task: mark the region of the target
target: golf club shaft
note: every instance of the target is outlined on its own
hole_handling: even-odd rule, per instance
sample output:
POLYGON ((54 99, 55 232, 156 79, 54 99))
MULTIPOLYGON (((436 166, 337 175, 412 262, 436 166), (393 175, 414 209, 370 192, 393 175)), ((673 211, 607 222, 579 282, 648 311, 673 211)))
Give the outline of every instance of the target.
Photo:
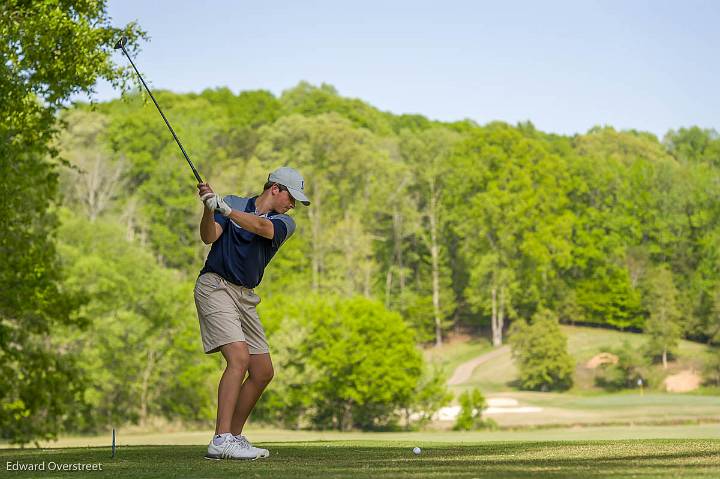
POLYGON ((190 159, 176 134, 152 93, 134 63, 125 49, 124 45, 121 44, 120 47, 125 55, 127 57, 146 90, 154 103, 183 154, 195 177, 199 183, 204 183, 195 167, 190 159))

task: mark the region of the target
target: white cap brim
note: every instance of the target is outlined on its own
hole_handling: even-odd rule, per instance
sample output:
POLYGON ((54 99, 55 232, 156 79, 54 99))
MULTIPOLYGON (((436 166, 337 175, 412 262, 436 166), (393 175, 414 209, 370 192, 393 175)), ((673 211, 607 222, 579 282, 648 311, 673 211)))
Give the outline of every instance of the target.
POLYGON ((310 201, 301 190, 289 187, 286 186, 290 194, 296 201, 300 201, 303 205, 308 206, 310 205, 310 201))

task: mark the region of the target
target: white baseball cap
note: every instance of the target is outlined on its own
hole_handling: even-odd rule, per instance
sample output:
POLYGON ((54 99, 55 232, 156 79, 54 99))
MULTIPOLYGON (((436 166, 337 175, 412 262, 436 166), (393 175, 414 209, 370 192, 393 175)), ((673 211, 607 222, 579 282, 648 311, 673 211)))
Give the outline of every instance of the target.
POLYGON ((268 178, 268 182, 276 183, 286 187, 293 198, 306 206, 310 206, 310 202, 304 193, 304 181, 302 175, 294 169, 289 167, 281 167, 269 174, 268 178))

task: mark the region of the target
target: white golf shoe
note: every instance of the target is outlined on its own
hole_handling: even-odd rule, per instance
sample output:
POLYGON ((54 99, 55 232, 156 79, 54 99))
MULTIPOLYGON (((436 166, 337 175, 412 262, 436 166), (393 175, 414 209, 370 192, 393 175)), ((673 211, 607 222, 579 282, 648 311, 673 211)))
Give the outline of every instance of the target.
POLYGON ((207 453, 204 457, 207 459, 221 460, 219 459, 242 460, 254 460, 263 457, 268 457, 261 455, 261 451, 253 447, 246 441, 242 442, 237 440, 232 436, 226 438, 222 444, 216 445, 212 440, 209 445, 207 453))
POLYGON ((245 445, 250 447, 251 449, 256 450, 258 454, 258 458, 266 458, 270 456, 269 450, 253 446, 247 438, 243 435, 234 435, 235 440, 245 445))

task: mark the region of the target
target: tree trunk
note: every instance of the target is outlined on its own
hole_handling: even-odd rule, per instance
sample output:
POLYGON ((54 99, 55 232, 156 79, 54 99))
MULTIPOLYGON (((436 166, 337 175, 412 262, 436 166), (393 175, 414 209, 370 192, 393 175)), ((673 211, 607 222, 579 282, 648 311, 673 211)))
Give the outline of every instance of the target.
POLYGON ((433 309, 435 325, 435 335, 436 337, 435 346, 442 346, 442 330, 440 304, 439 266, 439 247, 437 239, 437 230, 436 205, 437 199, 434 192, 434 184, 431 183, 430 220, 431 247, 432 271, 432 293, 433 309))
POLYGON ((352 429, 353 422, 352 407, 353 401, 350 400, 343 403, 340 409, 340 413, 338 416, 338 430, 343 431, 348 431, 352 429))
POLYGON ((497 296, 497 287, 493 286, 491 291, 492 297, 492 342, 493 346, 498 347, 502 345, 502 335, 504 323, 505 288, 501 286, 499 289, 499 299, 497 296))
POLYGON ((136 204, 134 200, 130 199, 127 204, 122 214, 121 219, 125 220, 126 224, 126 240, 130 242, 134 241, 135 237, 135 226, 136 204))
POLYGON ((497 316, 497 290, 495 286, 492 286, 491 291, 491 305, 492 309, 491 318, 492 340, 493 346, 499 346, 496 343, 497 316))
POLYGON ((321 195, 317 191, 312 201, 314 202, 313 208, 308 209, 309 218, 311 223, 311 233, 312 237, 311 252, 311 262, 312 278, 311 287, 313 292, 317 292, 319 289, 319 278, 321 266, 321 254, 322 248, 320 244, 321 236, 321 195))
POLYGON ((403 235, 402 228, 402 215, 398 212, 394 210, 393 215, 394 247, 395 257, 398 267, 400 294, 402 298, 403 292, 404 294, 405 283, 402 242, 403 235))
POLYGON ((141 386, 140 411, 140 424, 143 428, 146 426, 148 414, 149 390, 149 386, 150 378, 155 367, 156 362, 155 351, 154 349, 149 349, 147 357, 147 362, 143 374, 141 386))
POLYGON ((94 157, 86 162, 90 165, 81 176, 81 181, 75 182, 75 189, 76 193, 85 204, 90 222, 94 222, 99 215, 105 210, 120 182, 123 171, 123 165, 113 164, 101 153, 94 153, 94 157))
POLYGON ((666 369, 667 369, 667 349, 666 346, 663 350, 662 357, 663 368, 666 369))
POLYGON ((499 308, 498 317, 497 340, 497 347, 502 345, 503 332, 504 324, 505 298, 505 288, 501 286, 500 289, 499 308))
POLYGON ((370 260, 368 257, 365 270, 364 293, 364 297, 370 298, 371 294, 370 292, 372 275, 371 272, 371 265, 370 260))

